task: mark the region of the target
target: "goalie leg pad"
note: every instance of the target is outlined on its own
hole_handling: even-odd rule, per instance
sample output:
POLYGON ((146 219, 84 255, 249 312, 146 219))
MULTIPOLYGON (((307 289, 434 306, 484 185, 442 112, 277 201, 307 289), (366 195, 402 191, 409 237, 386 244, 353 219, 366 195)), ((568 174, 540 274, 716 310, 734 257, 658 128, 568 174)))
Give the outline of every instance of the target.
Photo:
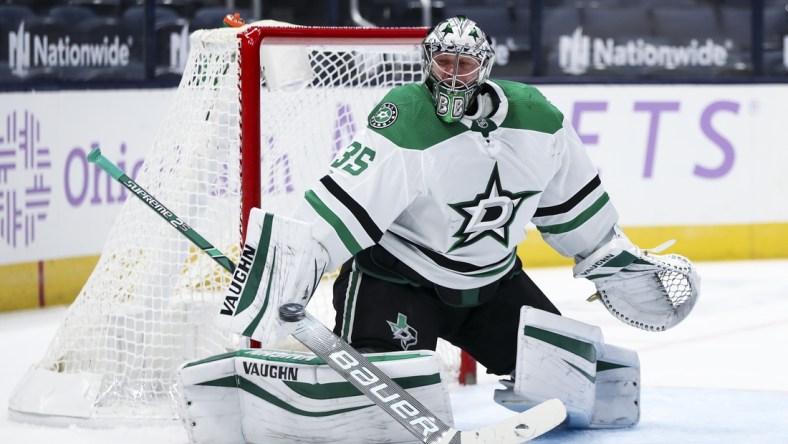
POLYGON ((512 410, 521 412, 549 398, 558 398, 565 403, 568 413, 567 426, 575 428, 614 428, 634 426, 640 419, 640 367, 637 352, 604 343, 601 330, 597 327, 529 307, 522 307, 518 343, 518 353, 514 381, 501 381, 506 388, 495 392, 494 398, 496 402, 512 410))
POLYGON ((326 250, 312 237, 312 225, 277 214, 265 213, 259 209, 253 209, 250 213, 245 243, 239 263, 236 268, 216 322, 220 328, 257 340, 269 346, 279 343, 289 334, 295 323, 286 323, 279 319, 278 309, 281 305, 294 302, 306 306, 321 279, 328 261, 326 250))
POLYGON ((190 443, 234 444, 244 442, 241 417, 240 391, 235 388, 235 364, 233 355, 229 354, 220 360, 213 357, 199 361, 183 363, 177 371, 178 414, 187 432, 190 443))
POLYGON ((601 330, 597 327, 530 307, 525 306, 521 308, 518 344, 518 352, 513 393, 496 393, 496 401, 510 409, 523 411, 540 402, 553 398, 558 398, 565 403, 568 413, 568 424, 573 427, 588 427, 591 421, 595 397, 595 383, 597 358, 603 346, 603 336, 601 330))
POLYGON ((595 406, 591 422, 591 427, 598 428, 618 428, 635 426, 640 420, 640 366, 637 352, 605 343, 603 356, 598 359, 597 368, 595 406))
MULTIPOLYGON (((182 396, 180 413, 192 443, 290 443, 294 441, 320 443, 354 443, 413 442, 413 436, 391 417, 382 413, 379 407, 312 353, 261 349, 255 349, 221 355, 181 366, 178 376, 182 396)), ((397 382, 447 424, 453 424, 450 400, 447 387, 440 377, 441 359, 431 351, 366 354, 367 358, 397 382)))

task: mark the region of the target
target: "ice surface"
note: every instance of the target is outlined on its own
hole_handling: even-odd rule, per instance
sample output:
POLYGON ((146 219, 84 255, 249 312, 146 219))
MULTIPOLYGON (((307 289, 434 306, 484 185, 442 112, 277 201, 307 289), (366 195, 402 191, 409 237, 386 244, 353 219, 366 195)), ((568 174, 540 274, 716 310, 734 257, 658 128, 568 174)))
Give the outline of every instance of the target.
MULTIPOLYGON (((683 323, 668 332, 654 333, 639 331, 618 322, 598 303, 588 303, 584 299, 593 292, 593 285, 583 280, 574 280, 568 267, 530 270, 529 274, 554 301, 564 315, 602 327, 607 342, 639 351, 642 369, 642 419, 637 427, 621 430, 556 430, 538 439, 538 443, 599 444, 617 443, 636 444, 710 443, 721 444, 788 444, 788 372, 785 364, 788 338, 788 260, 713 262, 696 264, 703 280, 701 298, 692 315, 683 323)), ((0 348, 4 356, 0 365, 0 410, 7 411, 7 399, 27 368, 41 359, 65 313, 65 307, 0 314, 0 348)), ((179 424, 95 430, 75 427, 55 428, 16 423, 0 413, 0 444, 75 444, 98 443, 129 444, 187 444, 186 434, 179 424)), ((478 386, 452 387, 451 395, 457 429, 467 429, 491 423, 513 413, 492 402, 493 389, 498 388, 497 377, 480 373, 478 386)))

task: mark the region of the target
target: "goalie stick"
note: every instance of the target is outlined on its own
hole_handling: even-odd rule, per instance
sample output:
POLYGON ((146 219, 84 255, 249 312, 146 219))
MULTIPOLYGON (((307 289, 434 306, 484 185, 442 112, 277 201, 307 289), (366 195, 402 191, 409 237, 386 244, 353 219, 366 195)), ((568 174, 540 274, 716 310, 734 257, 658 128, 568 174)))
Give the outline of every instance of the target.
MULTIPOLYGON (((494 424, 468 431, 458 431, 438 418, 411 395, 362 355, 311 315, 299 304, 285 304, 278 308, 281 320, 295 323, 291 334, 416 437, 425 444, 518 443, 528 441, 541 435, 561 424, 566 417, 566 408, 559 399, 548 400, 526 411, 494 424)), ((104 156, 95 148, 88 156, 88 160, 96 164, 131 191, 148 206, 229 272, 234 272, 234 263, 104 156)))
POLYGON ((524 412, 497 423, 469 431, 458 431, 439 419, 405 390, 353 348, 305 310, 301 304, 289 303, 279 307, 279 318, 285 321, 295 323, 294 328, 290 333, 360 391, 372 400, 410 432, 424 443, 437 444, 496 443, 521 443, 538 437, 562 423, 566 416, 565 405, 558 399, 548 400, 524 412))
POLYGON ((88 161, 96 164, 112 177, 123 185, 155 212, 158 214, 187 238, 196 246, 201 249, 229 272, 233 273, 235 269, 235 264, 220 251, 205 239, 132 179, 106 157, 102 155, 100 149, 96 148, 90 152, 87 157, 88 161))

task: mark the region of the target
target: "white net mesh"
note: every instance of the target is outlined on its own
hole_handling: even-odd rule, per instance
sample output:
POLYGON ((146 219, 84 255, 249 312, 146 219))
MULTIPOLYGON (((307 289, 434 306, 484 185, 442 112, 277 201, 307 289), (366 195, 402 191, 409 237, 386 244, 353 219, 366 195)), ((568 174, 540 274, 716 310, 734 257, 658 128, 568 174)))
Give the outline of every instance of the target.
MULTIPOLYGON (((230 275, 137 199, 129 196, 110 234, 97 267, 69 311, 43 360, 36 367, 54 375, 89 374, 95 383, 87 392, 89 411, 78 413, 89 420, 168 419, 177 417, 174 369, 184 361, 202 358, 242 346, 241 341, 216 330, 212 324, 230 275)), ((356 131, 366 126, 368 112, 390 87, 422 78, 416 45, 363 45, 363 41, 337 46, 303 44, 303 39, 297 46, 277 47, 275 54, 263 52, 266 75, 277 81, 267 85, 261 80, 261 172, 263 208, 288 214, 312 182, 323 175, 334 153, 348 145, 356 131)), ((237 30, 221 29, 194 33, 188 64, 170 111, 135 181, 236 263, 240 246, 241 196, 253 183, 242 183, 240 170, 239 61, 237 30)), ((334 325, 329 279, 325 279, 308 309, 330 328, 334 325)), ((440 352, 446 364, 447 377, 454 379, 459 368, 459 351, 443 343, 440 352)), ((10 404, 12 410, 35 391, 23 381, 10 404)), ((58 413, 26 407, 27 413, 50 415, 58 413)))
MULTIPOLYGON (((227 273, 139 200, 129 195, 110 233, 97 267, 71 307, 39 367, 62 373, 89 373, 102 375, 92 418, 175 417, 174 369, 186 360, 217 354, 234 345, 232 339, 213 328, 211 320, 217 301, 229 281, 227 273)), ((238 258, 240 200, 237 83, 236 52, 225 42, 195 42, 195 47, 172 107, 136 179, 138 183, 234 261, 238 258)))

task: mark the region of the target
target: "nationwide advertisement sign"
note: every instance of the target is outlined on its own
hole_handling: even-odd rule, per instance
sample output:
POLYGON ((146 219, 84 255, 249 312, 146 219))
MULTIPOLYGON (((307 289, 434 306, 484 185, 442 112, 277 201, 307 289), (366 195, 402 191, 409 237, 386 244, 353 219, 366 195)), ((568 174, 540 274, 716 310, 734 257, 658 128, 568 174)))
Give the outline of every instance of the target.
POLYGON ((136 44, 132 36, 124 36, 122 43, 120 34, 102 36, 99 41, 89 42, 81 42, 69 35, 53 38, 45 34, 30 34, 23 21, 15 31, 9 33, 9 64, 11 73, 21 78, 26 77, 31 68, 103 67, 125 67, 129 65, 131 49, 136 44))
POLYGON ((559 65, 563 73, 574 75, 586 74, 589 70, 606 71, 613 69, 629 68, 634 72, 642 68, 652 70, 663 70, 668 72, 676 69, 691 68, 711 69, 724 67, 730 64, 729 53, 733 46, 731 40, 721 41, 709 38, 702 40, 693 38, 685 44, 669 44, 652 41, 642 38, 618 40, 611 38, 601 38, 585 35, 580 26, 570 35, 559 37, 559 65))
MULTIPOLYGON (((115 21, 116 27, 102 27, 99 33, 81 32, 75 27, 66 27, 58 23, 37 23, 32 28, 30 22, 21 21, 17 26, 6 31, 1 42, 7 42, 7 47, 0 50, 0 58, 5 57, 0 64, 0 79, 10 81, 20 81, 43 78, 81 80, 104 79, 142 79, 144 74, 143 63, 143 41, 141 33, 132 32, 115 21)), ((156 34, 156 45, 157 53, 155 75, 170 74, 183 74, 189 50, 189 24, 184 20, 179 20, 162 27, 156 34)))

